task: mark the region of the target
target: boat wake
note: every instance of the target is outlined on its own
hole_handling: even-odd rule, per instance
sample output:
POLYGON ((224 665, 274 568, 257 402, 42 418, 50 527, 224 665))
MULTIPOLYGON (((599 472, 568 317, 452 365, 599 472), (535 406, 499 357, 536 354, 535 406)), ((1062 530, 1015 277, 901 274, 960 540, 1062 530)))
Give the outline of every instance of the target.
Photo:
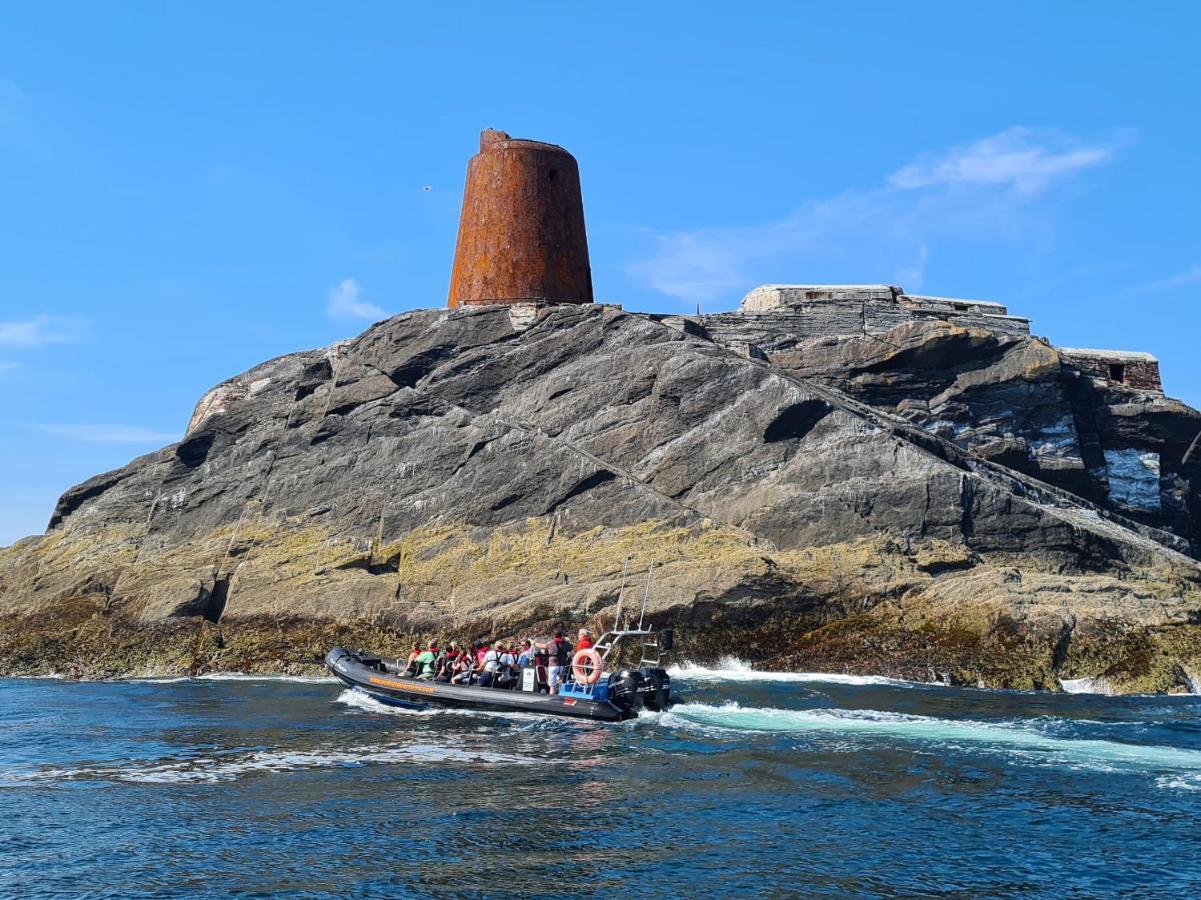
MULTIPOLYGON (((368 713, 407 717, 436 717, 455 716, 501 718, 521 722, 543 723, 548 721, 546 716, 532 713, 467 709, 458 709, 434 705, 419 709, 390 705, 380 701, 362 691, 347 688, 334 701, 368 713)), ((567 723, 571 720, 560 720, 567 723)))
POLYGON ((1042 732, 1027 722, 989 722, 949 719, 873 710, 818 709, 796 710, 774 708, 744 707, 732 702, 722 705, 687 703, 648 717, 663 727, 687 730, 713 737, 729 737, 734 733, 783 733, 875 736, 930 743, 944 747, 994 749, 1031 763, 1076 766, 1102 771, 1150 771, 1176 774, 1169 787, 1201 786, 1201 750, 1125 743, 1111 740, 1061 737, 1042 732))
POLYGON ((722 657, 714 669, 690 663, 683 663, 670 668, 667 673, 674 679, 692 682, 761 682, 830 683, 856 685, 887 685, 903 687, 911 687, 920 683, 884 677, 834 673, 774 672, 755 670, 747 663, 734 657, 722 657))
POLYGON ((22 772, 10 772, 0 775, 0 782, 9 784, 69 780, 100 780, 152 784, 208 784, 231 781, 257 773, 280 773, 322 768, 396 764, 421 765, 516 766, 543 765, 544 761, 533 757, 482 750, 473 750, 428 743, 415 743, 401 746, 357 746, 345 748, 281 749, 236 753, 221 753, 184 759, 150 761, 121 764, 42 769, 22 772))

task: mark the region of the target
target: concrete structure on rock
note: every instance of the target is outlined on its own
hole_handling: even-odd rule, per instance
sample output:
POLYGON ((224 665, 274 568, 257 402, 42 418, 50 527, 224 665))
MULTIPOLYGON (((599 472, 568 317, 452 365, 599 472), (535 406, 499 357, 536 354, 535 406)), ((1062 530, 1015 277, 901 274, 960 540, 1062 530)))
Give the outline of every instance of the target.
POLYGON ((447 306, 552 302, 589 303, 593 295, 577 160, 560 146, 516 138, 490 128, 481 133, 480 151, 469 163, 447 306))
POLYGON ((943 320, 963 326, 984 328, 996 332, 1028 336, 1030 328, 1029 318, 1010 316, 1005 305, 989 301, 905 294, 903 287, 881 284, 837 285, 804 284, 790 285, 773 284, 757 287, 743 298, 738 313, 725 314, 731 323, 766 314, 773 316, 773 321, 794 326, 806 337, 845 335, 859 333, 884 333, 904 323, 925 320, 943 320))
MULTIPOLYGON (((925 321, 941 321, 957 327, 973 328, 1008 337, 1030 336, 1030 319, 1009 314, 1006 306, 992 301, 907 294, 902 287, 882 284, 773 284, 759 286, 745 295, 737 312, 701 316, 660 316, 665 323, 698 335, 702 333, 733 348, 751 347, 743 354, 787 365, 787 354, 808 341, 864 335, 884 335, 898 326, 925 321), (765 334, 770 334, 771 343, 762 342, 765 334)), ((1158 360, 1150 354, 1132 351, 1056 348, 1066 364, 1111 388, 1163 394, 1158 360)))
POLYGON ((1163 392, 1158 360, 1153 355, 1143 352, 1069 348, 1059 348, 1060 354, 1072 365, 1089 376, 1103 380, 1108 386, 1123 385, 1135 390, 1158 392, 1163 392))

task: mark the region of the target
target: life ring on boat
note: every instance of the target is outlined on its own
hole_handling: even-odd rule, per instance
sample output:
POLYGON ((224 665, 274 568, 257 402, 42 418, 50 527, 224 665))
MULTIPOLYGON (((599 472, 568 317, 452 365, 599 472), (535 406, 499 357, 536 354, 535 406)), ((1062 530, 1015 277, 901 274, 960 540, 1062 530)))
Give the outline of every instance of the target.
POLYGON ((598 682, 602 673, 602 662, 598 653, 594 649, 589 648, 576 651, 572 663, 572 672, 577 683, 592 685, 598 682))

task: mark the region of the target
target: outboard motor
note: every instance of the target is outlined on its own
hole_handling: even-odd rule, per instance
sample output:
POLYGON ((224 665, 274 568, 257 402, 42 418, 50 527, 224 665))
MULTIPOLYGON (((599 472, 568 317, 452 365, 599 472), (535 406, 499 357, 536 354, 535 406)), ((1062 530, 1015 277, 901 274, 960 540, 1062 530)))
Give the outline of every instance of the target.
POLYGON ((645 668, 640 671, 644 679, 643 702, 646 708, 655 711, 665 711, 671 703, 670 692, 670 677, 664 668, 645 668))
POLYGON ((609 684, 609 700, 621 709, 624 717, 629 718, 635 716, 643 706, 645 687, 645 682, 641 672, 634 670, 624 669, 610 675, 609 684))

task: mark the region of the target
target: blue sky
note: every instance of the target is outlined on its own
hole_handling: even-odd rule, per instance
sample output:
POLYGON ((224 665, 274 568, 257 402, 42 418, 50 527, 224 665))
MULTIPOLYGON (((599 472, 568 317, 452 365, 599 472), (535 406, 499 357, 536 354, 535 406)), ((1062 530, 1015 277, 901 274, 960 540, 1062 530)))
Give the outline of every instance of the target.
POLYGON ((444 304, 465 167, 484 126, 565 145, 580 161, 597 298, 644 310, 731 309, 751 287, 763 282, 890 282, 920 292, 1002 301, 1059 345, 1148 350, 1160 357, 1168 393, 1201 405, 1197 299, 1201 292, 1201 118, 1195 113, 1201 81, 1201 4, 893 3, 513 3, 484 4, 53 3, 9 5, 0 39, 0 545, 43 529, 57 495, 72 484, 177 438, 204 389, 267 358, 356 334, 379 314, 444 304))

